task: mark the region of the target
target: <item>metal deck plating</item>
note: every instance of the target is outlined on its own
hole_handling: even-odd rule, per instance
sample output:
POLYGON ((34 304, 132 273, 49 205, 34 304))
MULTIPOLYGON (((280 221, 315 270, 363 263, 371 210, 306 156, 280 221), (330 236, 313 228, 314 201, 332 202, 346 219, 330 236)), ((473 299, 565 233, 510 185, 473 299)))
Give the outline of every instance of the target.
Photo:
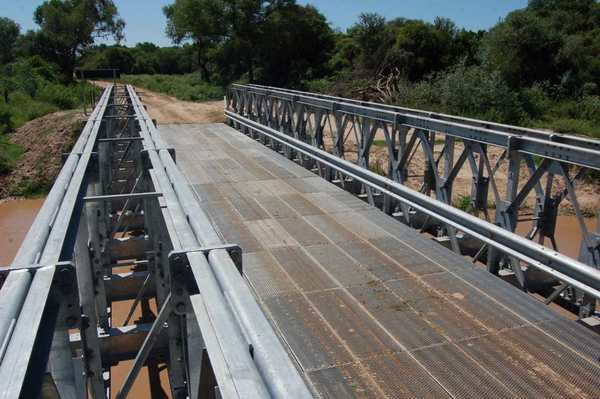
POLYGON ((445 397, 468 398, 495 397, 596 397, 600 373, 600 343, 594 333, 554 312, 525 293, 473 265, 464 258, 419 235, 413 230, 254 140, 225 125, 165 125, 160 128, 166 142, 176 149, 180 166, 224 241, 239 242, 244 251, 244 271, 269 318, 319 395, 326 397, 445 397))

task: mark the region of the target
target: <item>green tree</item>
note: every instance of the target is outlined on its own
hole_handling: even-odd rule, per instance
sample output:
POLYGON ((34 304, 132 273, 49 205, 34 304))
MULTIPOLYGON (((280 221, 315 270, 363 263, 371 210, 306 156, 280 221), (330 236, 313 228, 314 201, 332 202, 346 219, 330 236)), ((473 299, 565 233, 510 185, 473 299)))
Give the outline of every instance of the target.
POLYGON ((509 14, 506 20, 497 25, 486 35, 483 45, 484 59, 491 69, 499 71, 502 77, 514 87, 531 84, 536 81, 550 80, 557 75, 557 71, 555 61, 556 55, 560 47, 560 39, 549 27, 544 20, 538 18, 532 13, 526 10, 521 10, 509 14))
POLYGON ((130 49, 119 46, 112 46, 103 51, 96 67, 103 68, 117 68, 122 74, 130 74, 132 71, 135 64, 135 59, 130 49))
POLYGON ((453 22, 447 19, 437 18, 435 24, 432 24, 417 20, 408 20, 394 28, 394 44, 387 52, 385 58, 385 70, 395 69, 401 71, 409 80, 416 81, 433 72, 439 71, 448 67, 457 61, 454 46, 458 34, 458 30, 453 22))
POLYGON ((594 0, 530 0, 526 8, 511 13, 485 36, 482 47, 483 60, 491 70, 497 70, 514 87, 529 86, 536 82, 549 82, 558 87, 561 94, 580 95, 585 84, 599 85, 600 81, 600 63, 598 55, 600 51, 600 3, 594 0))
POLYGON ((249 81, 278 82, 298 81, 304 72, 312 76, 317 71, 321 70, 329 57, 329 52, 333 47, 333 35, 325 19, 314 7, 297 5, 294 0, 177 0, 172 4, 165 7, 164 11, 167 18, 167 34, 176 44, 190 39, 198 49, 198 63, 204 79, 210 79, 211 69, 223 81, 230 81, 246 74, 249 81))
POLYGON ((386 27, 386 22, 384 17, 375 13, 365 13, 360 14, 358 23, 351 27, 348 33, 353 38, 360 50, 359 60, 361 65, 365 70, 370 71, 377 70, 380 66, 387 50, 388 34, 386 27))
POLYGON ((210 53, 223 39, 227 33, 227 26, 226 21, 227 9, 226 2, 222 0, 177 0, 172 4, 164 7, 163 11, 167 19, 167 24, 166 33, 174 42, 179 44, 190 39, 197 48, 198 54, 198 64, 204 79, 210 81, 210 53))
POLYGON ((296 84, 305 79, 314 79, 323 76, 326 71, 326 64, 330 57, 335 45, 334 35, 325 18, 317 9, 311 6, 302 6, 291 3, 275 7, 267 14, 256 49, 259 56, 257 63, 260 69, 259 80, 267 83, 280 85, 289 84, 296 84))
POLYGON ((43 42, 49 54, 49 59, 59 65, 66 80, 71 81, 77 59, 84 49, 93 44, 96 38, 102 38, 113 37, 118 43, 123 37, 124 21, 118 17, 117 7, 112 0, 48 0, 38 7, 34 14, 34 20, 40 27, 37 40, 43 42))
POLYGON ((356 68, 358 64, 361 53, 361 49, 354 39, 348 35, 341 33, 337 33, 335 36, 335 48, 332 56, 328 62, 329 70, 339 73, 356 68))
POLYGON ((0 65, 6 64, 13 61, 15 56, 15 50, 20 33, 20 28, 17 23, 7 18, 0 17, 0 65))

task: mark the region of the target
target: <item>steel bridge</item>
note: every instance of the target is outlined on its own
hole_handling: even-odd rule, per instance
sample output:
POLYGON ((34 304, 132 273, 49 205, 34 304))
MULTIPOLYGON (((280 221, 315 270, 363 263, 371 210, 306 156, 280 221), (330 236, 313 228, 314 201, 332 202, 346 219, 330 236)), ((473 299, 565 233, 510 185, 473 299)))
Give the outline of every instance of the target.
POLYGON ((600 142, 440 114, 256 85, 232 85, 226 99, 226 124, 156 126, 132 86, 109 85, 97 103, 11 266, 1 271, 0 308, 0 398, 118 398, 147 396, 154 398, 479 398, 484 397, 597 398, 600 379, 600 340, 580 319, 593 317, 600 292, 599 234, 587 229, 577 199, 577 183, 590 170, 600 170, 600 142), (569 201, 580 223, 583 238, 578 261, 559 253, 554 237, 558 208, 563 201, 569 201), (469 212, 454 208, 453 182, 465 167, 473 180, 469 212), (530 192, 535 198, 527 238, 514 234, 530 192), (371 163, 377 138, 387 151, 387 166, 378 169, 371 163), (424 153, 420 176, 410 174, 415 151, 424 153), (547 305, 555 301, 577 312, 572 316, 547 305), (505 167, 509 187, 500 187, 496 176, 505 167), (502 149, 498 160, 488 156, 493 146, 502 149), (530 174, 524 183, 518 178, 523 169, 530 174), (133 392, 146 380, 145 394, 133 392), (545 292, 545 302, 530 294, 545 292), (504 281, 509 273, 517 284, 504 281))

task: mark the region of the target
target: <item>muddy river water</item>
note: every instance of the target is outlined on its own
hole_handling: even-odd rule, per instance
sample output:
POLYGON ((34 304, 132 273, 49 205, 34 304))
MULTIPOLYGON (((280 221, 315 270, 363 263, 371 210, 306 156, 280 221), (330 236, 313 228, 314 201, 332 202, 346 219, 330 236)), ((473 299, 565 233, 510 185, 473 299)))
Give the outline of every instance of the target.
MULTIPOLYGON (((0 266, 6 266, 10 265, 24 238, 43 203, 44 198, 37 199, 27 199, 11 200, 0 203, 0 266)), ((118 389, 122 384, 133 362, 129 361, 127 362, 122 362, 117 366, 112 369, 112 381, 111 397, 114 398, 118 389)), ((148 376, 144 369, 139 375, 130 393, 130 397, 135 398, 143 398, 149 396, 148 388, 148 376)), ((125 318, 131 305, 131 301, 120 302, 113 307, 113 318, 117 324, 121 324, 125 318)), ((168 379, 167 374, 164 370, 161 374, 162 385, 168 392, 168 379)), ((138 307, 133 319, 134 320, 140 316, 139 307, 138 307)))

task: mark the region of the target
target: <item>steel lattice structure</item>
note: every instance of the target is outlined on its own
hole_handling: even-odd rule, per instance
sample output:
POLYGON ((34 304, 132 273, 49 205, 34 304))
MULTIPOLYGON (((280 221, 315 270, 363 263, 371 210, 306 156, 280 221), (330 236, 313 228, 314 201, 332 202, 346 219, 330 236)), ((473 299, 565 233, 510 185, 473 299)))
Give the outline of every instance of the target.
POLYGON ((256 398, 313 397, 256 301, 242 275, 241 248, 235 243, 224 243, 212 226, 175 163, 173 151, 166 147, 135 91, 129 86, 110 85, 99 100, 10 268, 3 270, 3 284, 0 293, 0 398, 56 397, 61 398, 111 398, 111 367, 125 360, 134 360, 124 382, 116 393, 117 398, 126 398, 142 367, 147 366, 152 398, 166 397, 159 376, 161 365, 167 366, 171 398, 249 397, 256 398), (134 302, 125 320, 116 320, 112 310, 115 303, 127 300, 134 302), (134 321, 132 316, 139 306, 142 317, 134 321))
POLYGON ((584 263, 591 266, 588 271, 595 274, 600 266, 600 234, 587 229, 577 197, 576 185, 589 170, 600 170, 600 141, 423 111, 258 85, 233 85, 229 90, 227 98, 228 117, 232 124, 309 168, 314 168, 322 177, 337 183, 411 226, 432 232, 441 240, 446 240, 455 252, 471 254, 475 260, 484 258, 489 270, 497 275, 501 269, 511 269, 523 289, 555 286, 555 290, 548 298, 549 303, 559 296, 580 305, 580 316, 585 317, 593 312, 596 299, 582 293, 587 289, 573 290, 574 285, 564 277, 584 263), (556 265, 546 256, 530 255, 529 259, 524 259, 525 245, 515 234, 501 245, 491 232, 497 226, 514 234, 519 223, 532 222, 527 238, 538 243, 540 254, 559 251, 554 237, 559 206, 569 200, 583 236, 578 262, 565 260, 562 265, 556 265), (458 197, 452 187, 460 172, 470 174, 472 186, 468 209, 475 216, 482 215, 488 221, 478 230, 479 221, 465 215, 447 214, 442 204, 453 205, 458 197), (342 166, 328 154, 388 178, 384 181, 372 176, 365 178, 348 173, 349 163, 342 166), (383 143, 388 163, 377 170, 371 161, 377 137, 383 143), (528 219, 523 219, 523 204, 530 194, 535 197, 535 204, 528 219), (425 162, 415 167, 422 172, 415 176, 409 173, 417 152, 425 162), (501 188, 496 176, 501 167, 506 170, 507 184, 501 188), (425 197, 436 198, 438 206, 428 204, 424 213, 425 197), (489 156, 491 147, 502 152, 495 161, 489 156), (306 147, 297 147, 305 142, 315 149, 323 150, 318 155, 306 147), (404 186, 408 186, 425 196, 416 198, 404 186), (530 173, 525 182, 520 184, 520 175, 525 172, 530 173), (541 246, 548 238, 554 250, 541 246), (489 203, 495 206, 495 217, 490 215, 489 203), (533 268, 532 260, 542 263, 533 268), (286 142, 287 138, 296 139, 294 143, 286 142), (548 273, 559 280, 549 280, 548 273))

